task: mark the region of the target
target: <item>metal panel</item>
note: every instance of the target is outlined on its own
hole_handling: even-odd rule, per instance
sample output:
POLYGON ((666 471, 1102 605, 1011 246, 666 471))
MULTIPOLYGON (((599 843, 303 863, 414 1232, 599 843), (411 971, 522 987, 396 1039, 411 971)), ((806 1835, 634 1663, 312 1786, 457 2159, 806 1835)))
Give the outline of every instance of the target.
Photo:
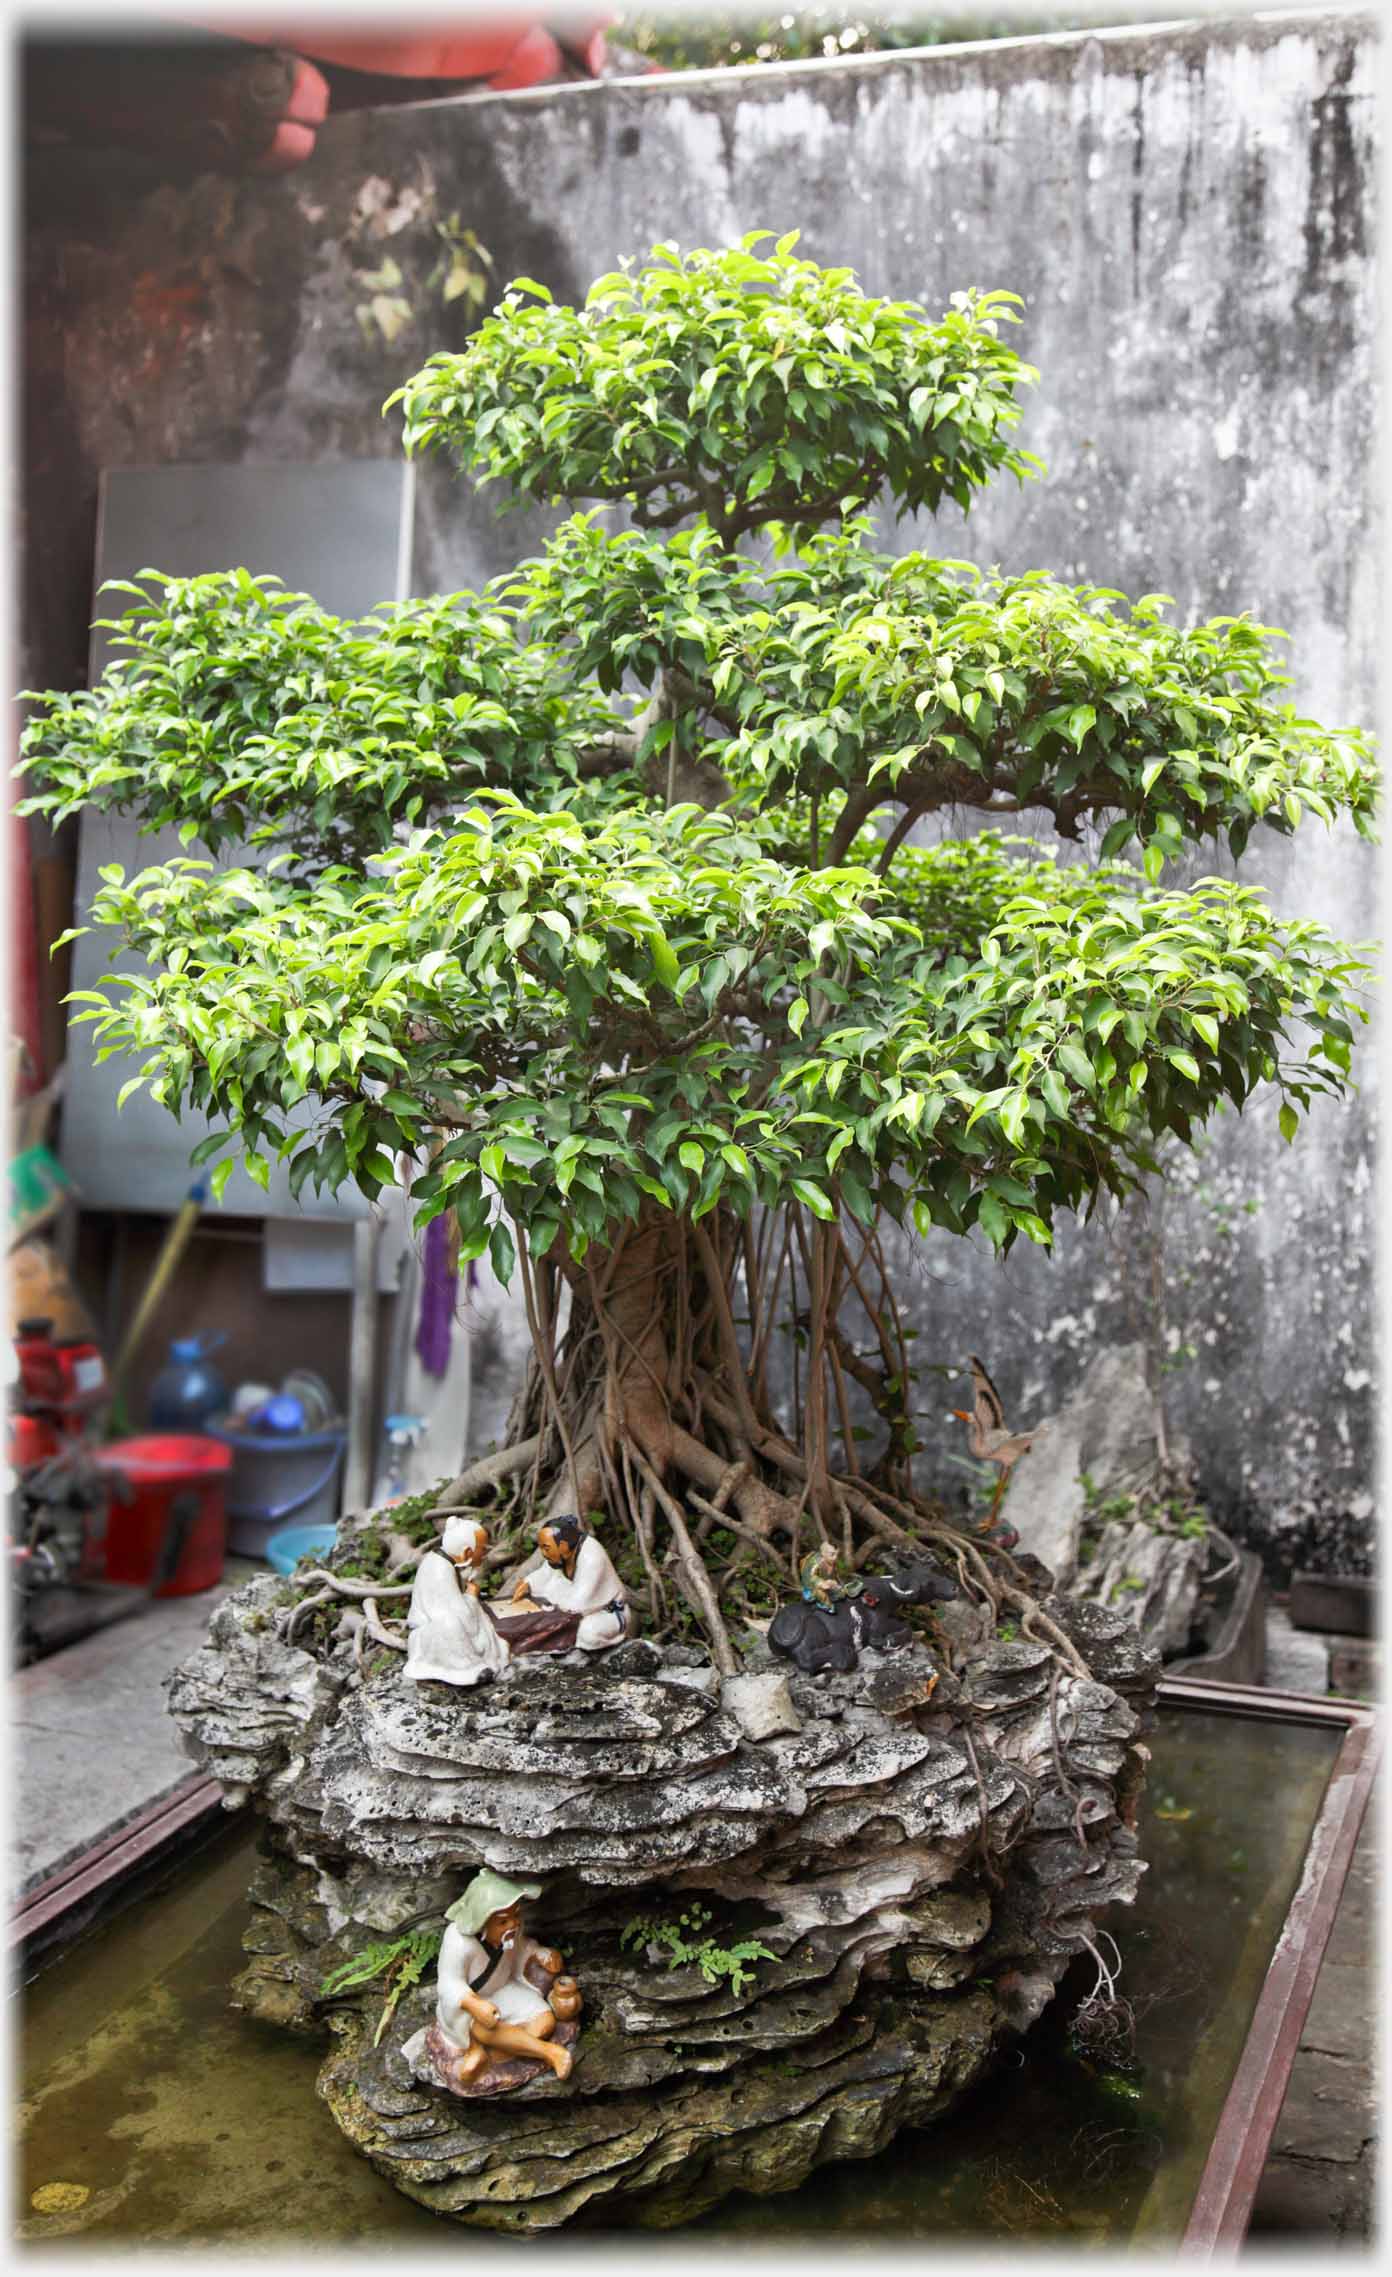
MULTIPOLYGON (((291 589, 306 590, 334 614, 355 618, 384 600, 404 597, 409 571, 412 513, 412 476, 405 464, 383 460, 299 466, 199 466, 112 470, 103 476, 94 584, 151 567, 182 575, 236 567, 277 574, 291 589)), ((95 1066, 85 1026, 71 1030, 60 1154, 85 1206, 170 1212, 179 1205, 191 1183, 188 1155, 212 1127, 202 1115, 189 1113, 180 1123, 140 1091, 116 1114, 116 1092, 141 1062, 123 1054, 95 1066)), ((185 852, 173 828, 143 837, 127 817, 88 815, 82 820, 76 898, 79 914, 89 907, 101 865, 119 861, 128 872, 185 852)), ((291 1196, 284 1170, 274 1168, 265 1193, 239 1168, 226 1185, 224 1207, 245 1215, 342 1220, 365 1216, 370 1204, 353 1188, 319 1198, 306 1188, 303 1213, 291 1196)), ((103 929, 74 942, 73 988, 90 988, 109 970, 139 970, 139 960, 113 950, 114 936, 103 929)), ((93 631, 90 674, 94 680, 112 654, 107 633, 93 631)), ((121 596, 95 605, 93 615, 120 614, 121 596)), ((230 867, 245 858, 229 847, 219 859, 230 867)))

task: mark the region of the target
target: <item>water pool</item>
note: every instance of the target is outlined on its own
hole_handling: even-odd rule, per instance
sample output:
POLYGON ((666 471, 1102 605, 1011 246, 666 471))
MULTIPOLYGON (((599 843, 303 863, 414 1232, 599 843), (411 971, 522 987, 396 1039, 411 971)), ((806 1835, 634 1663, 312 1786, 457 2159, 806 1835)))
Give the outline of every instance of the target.
MULTIPOLYGON (((1136 2010, 1138 2068, 1130 2074, 1082 2064, 1069 2050, 1063 1999, 947 2123, 902 2135, 876 2159, 828 2167, 785 2196, 735 2196, 678 2234, 693 2244, 782 2247, 842 2235, 881 2243, 1025 2239, 1083 2246, 1172 2245, 1180 2237, 1291 1899, 1342 1735, 1338 1725, 1213 1712, 1188 1704, 1162 1709, 1141 1820, 1142 1854, 1151 1862, 1136 1906, 1109 1921, 1124 1958, 1123 1988, 1136 2010)), ((313 2090, 321 2045, 254 2022, 228 2007, 228 1984, 239 1968, 255 1834, 235 1821, 142 1898, 56 1959, 23 1989, 16 2052, 18 2079, 17 2232, 27 2245, 350 2248, 397 2245, 450 2254, 483 2243, 404 2198, 348 2146, 313 2090)), ((490 2253, 546 2254, 546 2242, 488 2238, 490 2253)), ((1081 1994, 1093 1975, 1085 1960, 1065 1987, 1081 1994)), ((634 2251, 653 2251, 652 2233, 632 2233, 634 2251)))

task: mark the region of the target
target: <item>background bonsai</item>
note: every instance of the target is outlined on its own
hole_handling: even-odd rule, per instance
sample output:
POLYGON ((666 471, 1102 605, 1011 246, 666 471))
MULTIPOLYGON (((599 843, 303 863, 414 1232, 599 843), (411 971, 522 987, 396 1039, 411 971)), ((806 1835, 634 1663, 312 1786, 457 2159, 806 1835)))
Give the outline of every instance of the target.
POLYGON ((123 660, 95 691, 41 698, 24 740, 42 811, 121 806, 217 850, 250 839, 263 867, 180 860, 105 884, 92 913, 144 952, 149 976, 109 983, 82 1011, 106 1050, 140 1048, 153 1095, 206 1108, 228 1126, 199 1156, 241 1148, 254 1176, 288 1156, 294 1182, 380 1191, 412 1164, 418 1221, 455 1211, 463 1250, 521 1278, 535 1352, 509 1444, 441 1499, 486 1510, 510 1556, 543 1508, 600 1509, 658 1628, 695 1616, 730 1669, 729 1612, 776 1595, 818 1534, 862 1560, 887 1544, 934 1543, 975 1591, 1077 1660, 1004 1551, 947 1525, 913 1491, 910 1361, 880 1241, 884 1219, 1047 1244, 1056 1213, 1126 1192, 1220 1103, 1268 1096, 1288 1137, 1309 1097, 1347 1077, 1357 960, 1313 924, 1276 922, 1257 891, 1218 877, 1162 891, 1164 864, 1191 846, 1348 814, 1368 828, 1373 784, 1364 738, 1295 716, 1265 628, 1237 618, 1176 630, 1163 601, 872 550, 865 508, 884 491, 901 512, 970 500, 993 473, 1033 471, 1013 440, 1027 368, 1002 341, 1013 295, 962 293, 939 323, 759 236, 721 253, 657 246, 647 267, 600 278, 579 312, 519 279, 460 355, 438 356, 399 393, 409 449, 445 448, 526 499, 627 508, 628 529, 576 511, 542 553, 482 593, 385 608, 355 627, 246 572, 130 585, 123 660), (1029 813, 1098 853, 1081 867, 979 821, 1029 813), (913 843, 915 823, 952 816, 971 834, 913 843), (856 1386, 879 1425, 866 1440, 851 1408, 856 1386))

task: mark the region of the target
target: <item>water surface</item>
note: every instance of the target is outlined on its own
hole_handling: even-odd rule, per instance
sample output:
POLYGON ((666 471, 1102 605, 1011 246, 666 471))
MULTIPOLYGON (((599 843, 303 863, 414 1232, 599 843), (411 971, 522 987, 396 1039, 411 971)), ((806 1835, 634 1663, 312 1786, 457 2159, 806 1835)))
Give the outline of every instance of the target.
MULTIPOLYGON (((1110 1916, 1124 1962, 1122 1987, 1137 2013, 1135 2069, 1081 2062, 1068 2043, 1067 2013, 1095 1974, 1085 1959, 1040 2024, 951 2119, 928 2131, 907 2131, 875 2159, 830 2166, 787 2195, 732 2198, 678 2234, 693 2243, 787 2246, 799 2241, 1048 2240, 1072 2246, 1170 2245, 1181 2235, 1209 2144, 1300 1869, 1340 1736, 1333 1728, 1167 1708, 1152 1739, 1151 1781, 1141 1812, 1142 1854, 1151 1862, 1136 1906, 1110 1916)), ((228 2007, 228 1983, 238 1971, 255 1837, 235 1825, 184 1866, 166 1886, 91 1935, 26 1987, 16 2053, 21 2095, 16 2183, 19 2235, 29 2243, 326 2248, 399 2246, 457 2254, 484 2242, 408 2201, 348 2146, 314 2091, 321 2045, 255 2022, 228 2007), (57 2182, 86 2193, 80 2205, 36 2212, 32 2195, 57 2182)), ((495 2252, 545 2254, 546 2241, 489 2240, 495 2252)))

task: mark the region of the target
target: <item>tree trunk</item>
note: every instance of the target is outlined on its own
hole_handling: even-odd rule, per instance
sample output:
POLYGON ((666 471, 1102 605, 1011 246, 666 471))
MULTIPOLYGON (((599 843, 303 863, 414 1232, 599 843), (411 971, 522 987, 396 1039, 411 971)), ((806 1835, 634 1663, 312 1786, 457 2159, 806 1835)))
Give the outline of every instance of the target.
POLYGON ((835 1225, 765 1222, 757 1239, 731 1215, 715 1211, 699 1222, 655 1211, 612 1249, 534 1259, 518 1250, 534 1353, 509 1424, 520 1450, 475 1466, 438 1498, 442 1507, 496 1490, 511 1497, 497 1553, 510 1558, 529 1549, 541 1520, 567 1513, 599 1526, 631 1596, 646 1600, 655 1629, 673 1626, 672 1599, 684 1604, 724 1669, 735 1665, 725 1617, 765 1618, 797 1582, 800 1561, 819 1538, 834 1538, 852 1562, 931 1551, 974 1594, 1000 1608, 1036 1611, 1020 1570, 998 1545, 949 1523, 940 1509, 917 1498, 896 1438, 903 1399, 875 1393, 908 1366, 878 1241, 835 1225), (857 1463, 846 1382, 851 1372, 886 1426, 888 1445, 878 1464, 863 1472, 857 1463), (778 1416, 769 1393, 769 1351, 779 1330, 794 1332, 804 1348, 788 1415, 778 1416))

